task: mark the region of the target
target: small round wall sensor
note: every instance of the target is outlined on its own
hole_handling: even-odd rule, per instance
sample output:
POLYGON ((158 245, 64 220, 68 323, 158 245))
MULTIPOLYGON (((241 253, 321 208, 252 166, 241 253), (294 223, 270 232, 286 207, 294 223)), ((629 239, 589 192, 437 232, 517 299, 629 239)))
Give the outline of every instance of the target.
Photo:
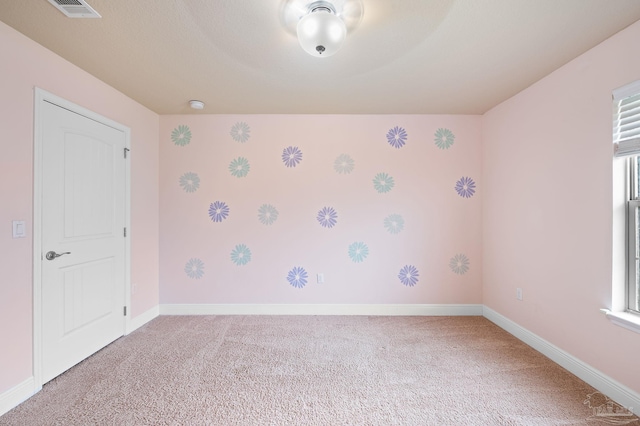
POLYGON ((190 100, 189 102, 190 106, 192 109, 201 110, 204 108, 204 104, 202 101, 196 100, 190 100))

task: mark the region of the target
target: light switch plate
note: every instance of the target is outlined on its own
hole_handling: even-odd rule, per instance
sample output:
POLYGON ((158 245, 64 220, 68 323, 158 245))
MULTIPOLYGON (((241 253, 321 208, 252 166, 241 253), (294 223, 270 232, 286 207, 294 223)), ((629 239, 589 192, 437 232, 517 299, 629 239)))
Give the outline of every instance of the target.
POLYGON ((25 238, 26 236, 26 226, 25 221, 13 221, 13 238, 25 238))

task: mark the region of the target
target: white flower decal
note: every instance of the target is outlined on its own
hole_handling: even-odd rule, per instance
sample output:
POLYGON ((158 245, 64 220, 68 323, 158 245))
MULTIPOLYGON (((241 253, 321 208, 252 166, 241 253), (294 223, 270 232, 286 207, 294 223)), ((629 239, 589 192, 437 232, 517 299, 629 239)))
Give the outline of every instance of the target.
POLYGON ((334 162, 334 169, 337 173, 342 174, 348 174, 352 172, 354 168, 355 164, 353 159, 349 155, 343 154, 338 156, 334 162))
POLYGON ((452 271, 457 274, 462 275, 466 273, 469 269, 469 259, 463 254, 458 254, 451 258, 449 264, 452 271))
POLYGON ((188 172, 180 177, 179 181, 180 185, 184 190, 185 192, 190 193, 195 192, 199 187, 200 180, 197 174, 188 172))
POLYGON ((270 225, 276 221, 279 213, 275 207, 269 204, 263 204, 258 211, 258 218, 261 223, 265 225, 270 225))
POLYGON ((204 274, 204 264, 201 260, 196 258, 191 258, 186 264, 184 269, 186 274, 191 278, 196 279, 200 279, 204 274))
POLYGON ((244 122, 239 122, 234 124, 231 129, 230 134, 234 141, 238 142, 243 143, 247 142, 250 136, 250 129, 248 125, 244 122))

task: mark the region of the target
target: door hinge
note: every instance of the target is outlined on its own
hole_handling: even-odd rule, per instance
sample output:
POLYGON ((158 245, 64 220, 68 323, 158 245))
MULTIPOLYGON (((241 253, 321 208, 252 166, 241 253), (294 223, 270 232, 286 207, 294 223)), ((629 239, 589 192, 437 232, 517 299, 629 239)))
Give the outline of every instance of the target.
POLYGON ((127 237, 127 229, 125 226, 124 231, 123 235, 124 233, 124 237, 127 237))
POLYGON ((125 160, 127 158, 127 154, 130 150, 130 149, 125 147, 124 150, 124 156, 125 160))
POLYGON ((128 307, 124 306, 124 316, 128 315, 127 314, 127 308, 128 307))

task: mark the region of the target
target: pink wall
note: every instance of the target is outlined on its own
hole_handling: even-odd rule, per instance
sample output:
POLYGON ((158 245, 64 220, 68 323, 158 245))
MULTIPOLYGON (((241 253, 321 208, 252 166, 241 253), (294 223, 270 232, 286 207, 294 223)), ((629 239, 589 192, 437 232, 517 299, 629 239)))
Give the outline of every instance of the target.
POLYGON ((160 197, 161 303, 277 303, 376 304, 403 303, 481 303, 481 199, 483 190, 480 165, 480 116, 398 115, 372 116, 262 115, 194 116, 161 116, 160 135, 161 158, 160 197), (390 192, 377 192, 372 181, 378 173, 388 173, 395 181, 390 192), (294 287, 286 277, 294 267, 302 267, 310 277, 302 288, 294 287), (217 223, 209 217, 209 207, 218 200, 230 207, 229 215, 217 223), (281 156, 286 147, 298 147, 303 159, 294 167, 287 167, 281 156), (404 285, 398 275, 405 266, 414 266, 420 274, 415 286, 404 285), (266 203, 276 207, 278 220, 266 225, 259 220, 259 208, 266 203), (467 176, 476 184, 474 195, 464 198, 456 191, 456 182, 467 176), (396 148, 389 143, 386 135, 397 126, 408 133, 402 147, 396 148), (343 154, 349 155, 355 164, 351 173, 340 173, 334 168, 336 159, 343 154), (323 227, 317 216, 325 206, 337 213, 337 221, 333 227, 323 227), (228 167, 239 156, 249 161, 247 176, 234 176, 228 167), (251 261, 238 265, 232 260, 232 252, 242 243, 250 250, 251 261), (392 233, 384 225, 386 216, 398 213, 404 222, 402 232, 392 233), (349 246, 358 242, 365 243, 368 256, 359 262, 349 257, 349 246), (188 192, 180 184, 180 177, 193 172, 200 181, 196 191, 188 192), (438 148, 434 137, 439 128, 451 132, 453 146, 438 148), (172 140, 172 134, 184 125, 192 133, 188 144, 172 140), (233 139, 233 129, 244 123, 251 132, 245 143, 233 139), (458 254, 469 261, 468 270, 453 271, 449 262, 458 254), (203 276, 189 277, 190 265, 203 264, 203 276), (317 272, 326 275, 323 285, 316 282, 317 272))
POLYGON ((0 114, 0 152, 0 198, 2 202, 0 212, 0 256, 1 262, 0 291, 0 340, 3 344, 0 353, 0 394, 32 376, 32 232, 33 144, 34 86, 39 87, 130 127, 132 140, 132 281, 136 285, 132 300, 133 316, 157 305, 158 301, 158 161, 159 117, 152 112, 0 22, 0 114), (23 220, 27 222, 28 236, 23 239, 12 239, 11 220, 23 220))
POLYGON ((640 391, 640 371, 638 367, 639 335, 610 323, 598 309, 611 306, 612 272, 612 90, 640 78, 640 58, 637 54, 640 23, 636 23, 485 114, 483 121, 483 179, 485 187, 483 202, 483 286, 484 304, 636 391, 640 391), (515 297, 517 287, 523 288, 523 301, 518 302, 515 297))

